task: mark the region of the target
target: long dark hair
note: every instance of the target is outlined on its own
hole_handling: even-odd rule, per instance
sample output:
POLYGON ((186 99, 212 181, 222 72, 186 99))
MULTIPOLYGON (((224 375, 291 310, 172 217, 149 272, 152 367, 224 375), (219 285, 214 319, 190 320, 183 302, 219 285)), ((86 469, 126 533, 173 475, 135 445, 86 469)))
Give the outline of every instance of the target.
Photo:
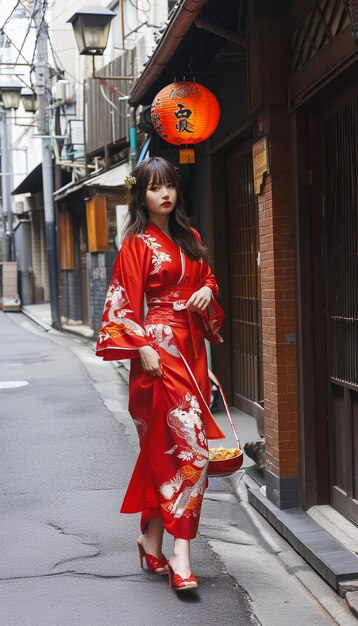
POLYGON ((147 189, 150 183, 158 185, 170 183, 175 186, 177 193, 177 199, 175 207, 170 214, 168 223, 170 235, 175 242, 190 258, 199 260, 203 257, 206 261, 208 256, 207 249, 200 243, 190 227, 190 220, 186 213, 182 186, 175 165, 169 161, 160 157, 149 157, 141 162, 133 169, 131 176, 135 177, 136 182, 128 191, 128 216, 124 232, 124 237, 141 233, 145 231, 148 221, 148 213, 145 207, 145 201, 147 189))

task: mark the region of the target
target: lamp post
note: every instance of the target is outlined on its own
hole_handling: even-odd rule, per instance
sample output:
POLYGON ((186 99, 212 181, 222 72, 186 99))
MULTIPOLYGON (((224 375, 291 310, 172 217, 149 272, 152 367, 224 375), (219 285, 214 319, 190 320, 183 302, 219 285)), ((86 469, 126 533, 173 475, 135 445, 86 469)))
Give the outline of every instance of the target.
POLYGON ((4 214, 6 212, 10 246, 10 260, 13 261, 15 257, 13 230, 13 225, 12 198, 11 193, 13 185, 13 170, 11 146, 12 141, 11 124, 8 112, 17 109, 19 105, 22 85, 17 81, 9 77, 3 77, 0 81, 0 93, 2 106, 1 115, 2 140, 1 151, 1 160, 2 164, 1 181, 4 214))
MULTIPOLYGON (((115 15, 113 11, 101 7, 93 6, 85 6, 74 14, 67 22, 72 24, 75 37, 80 55, 92 56, 92 78, 102 80, 106 77, 95 76, 94 56, 102 56, 107 46, 111 22, 115 15)), ((110 76, 110 80, 133 80, 134 76, 110 76)))
POLYGON ((94 56, 102 56, 107 46, 111 22, 115 15, 113 11, 100 7, 85 6, 74 14, 67 22, 72 24, 73 29, 78 49, 80 55, 92 56, 92 78, 96 78, 95 71, 94 56))
MULTIPOLYGON (((86 6, 75 13, 67 22, 72 24, 73 29, 80 55, 88 55, 92 56, 92 78, 95 79, 105 80, 106 77, 95 75, 95 70, 94 57, 103 55, 104 51, 107 46, 111 21, 115 17, 115 13, 102 7, 86 6)), ((130 151, 130 161, 133 168, 135 164, 137 156, 137 143, 135 119, 135 109, 131 107, 129 113, 130 120, 129 129, 130 151)), ((109 80, 133 80, 135 76, 110 76, 109 80)))
POLYGON ((74 14, 67 22, 72 24, 73 29, 80 55, 102 55, 107 46, 111 21, 115 16, 114 12, 101 7, 85 6, 74 14))

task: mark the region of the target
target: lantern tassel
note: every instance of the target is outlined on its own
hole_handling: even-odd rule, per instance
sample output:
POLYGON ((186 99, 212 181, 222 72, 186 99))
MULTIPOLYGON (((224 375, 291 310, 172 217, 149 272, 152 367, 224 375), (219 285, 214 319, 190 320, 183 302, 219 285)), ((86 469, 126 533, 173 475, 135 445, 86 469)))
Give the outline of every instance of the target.
POLYGON ((195 151, 193 147, 189 147, 185 146, 186 147, 181 147, 179 151, 179 163, 182 164, 194 164, 195 162, 195 151))

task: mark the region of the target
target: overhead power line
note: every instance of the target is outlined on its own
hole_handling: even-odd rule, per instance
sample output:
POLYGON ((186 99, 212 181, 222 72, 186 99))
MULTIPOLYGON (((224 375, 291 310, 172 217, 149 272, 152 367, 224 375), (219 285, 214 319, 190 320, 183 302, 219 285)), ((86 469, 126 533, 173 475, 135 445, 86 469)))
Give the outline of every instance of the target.
POLYGON ((10 20, 13 14, 17 9, 21 3, 21 0, 18 0, 16 4, 5 21, 1 28, 1 32, 4 32, 4 30, 6 26, 10 20))
POLYGON ((145 13, 150 12, 152 6, 150 0, 146 0, 147 4, 148 4, 148 8, 146 9, 140 8, 133 0, 129 0, 130 4, 138 11, 145 12, 145 13))
POLYGON ((30 32, 32 25, 32 21, 34 14, 35 10, 35 6, 30 17, 30 20, 26 31, 25 36, 19 50, 18 49, 18 53, 17 57, 15 61, 15 65, 16 65, 20 57, 20 54, 22 57, 22 51, 25 44, 27 38, 30 32))

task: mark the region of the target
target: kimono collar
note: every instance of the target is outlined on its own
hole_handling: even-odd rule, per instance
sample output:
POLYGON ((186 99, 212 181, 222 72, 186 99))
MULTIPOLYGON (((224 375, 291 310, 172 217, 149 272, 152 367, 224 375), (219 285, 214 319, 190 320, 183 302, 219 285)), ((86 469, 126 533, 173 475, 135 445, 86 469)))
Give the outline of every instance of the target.
POLYGON ((152 221, 148 221, 147 228, 147 230, 155 230, 160 232, 161 233, 173 243, 176 245, 170 234, 164 230, 152 221))

